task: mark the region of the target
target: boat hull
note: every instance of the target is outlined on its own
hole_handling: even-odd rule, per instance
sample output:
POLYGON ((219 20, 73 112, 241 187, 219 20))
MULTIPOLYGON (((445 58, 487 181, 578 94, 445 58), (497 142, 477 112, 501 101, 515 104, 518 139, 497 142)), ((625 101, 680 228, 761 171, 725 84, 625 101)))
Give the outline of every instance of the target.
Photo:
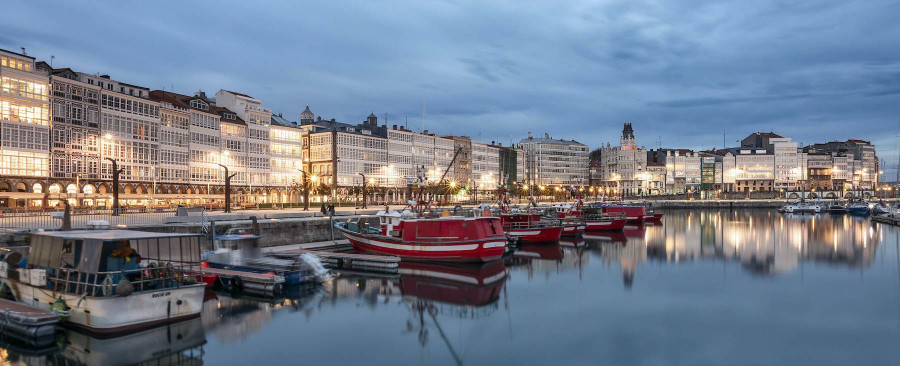
POLYGON ((647 222, 661 222, 663 214, 659 213, 655 214, 649 214, 645 216, 644 217, 644 221, 647 222))
POLYGON ((623 219, 601 220, 586 220, 586 231, 607 231, 622 230, 629 221, 627 218, 621 218, 623 219))
POLYGON ((524 229, 510 229, 507 234, 518 239, 520 242, 531 243, 554 242, 559 240, 562 235, 564 227, 544 227, 524 229))
POLYGON ((80 329, 88 333, 100 335, 118 334, 184 320, 199 316, 201 310, 205 287, 203 284, 194 284, 176 288, 170 288, 131 294, 127 296, 93 297, 88 296, 83 298, 77 295, 50 291, 43 287, 39 288, 19 281, 7 281, 12 291, 22 303, 43 310, 48 310, 58 297, 62 298, 71 309, 70 316, 63 318, 60 324, 80 329))
POLYGON ((577 236, 583 234, 586 230, 586 224, 573 224, 571 225, 565 225, 563 228, 562 236, 577 236))
POLYGON ((488 238, 475 240, 448 242, 412 242, 400 240, 390 240, 384 236, 364 235, 336 226, 350 242, 356 252, 363 253, 398 256, 406 260, 433 261, 460 262, 487 262, 500 259, 505 251, 507 245, 505 238, 488 238))

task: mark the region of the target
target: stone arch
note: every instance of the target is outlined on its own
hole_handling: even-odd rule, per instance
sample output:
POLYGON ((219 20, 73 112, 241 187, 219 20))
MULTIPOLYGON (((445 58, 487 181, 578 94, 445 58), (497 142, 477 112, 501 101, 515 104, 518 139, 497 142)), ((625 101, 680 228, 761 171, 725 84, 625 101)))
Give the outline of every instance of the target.
POLYGON ((78 188, 74 183, 70 183, 65 186, 65 193, 70 194, 74 194, 78 192, 78 188))
POLYGON ((134 187, 130 184, 125 184, 122 190, 124 194, 133 194, 134 192, 134 187))
POLYGON ((809 194, 810 198, 817 198, 819 197, 818 193, 813 192, 809 194))
MULTIPOLYGON (((61 193, 63 192, 63 188, 61 184, 59 183, 54 183, 49 186, 48 192, 51 193, 61 193)), ((19 183, 20 185, 24 185, 24 183, 19 183)))
POLYGON ((867 198, 871 198, 873 196, 872 192, 867 191, 863 193, 863 196, 867 198))
POLYGON ((100 183, 97 188, 97 192, 102 194, 109 193, 111 190, 109 186, 105 183, 100 183))
POLYGON ((95 187, 91 184, 86 184, 81 187, 82 192, 86 194, 91 194, 96 193, 96 187, 95 187))
POLYGON ((36 182, 32 185, 32 192, 35 193, 43 193, 44 191, 44 186, 42 183, 36 182))
POLYGON ((837 198, 835 193, 833 192, 829 192, 826 194, 826 198, 837 198))
POLYGON ((795 192, 790 192, 792 193, 789 193, 787 198, 790 199, 799 199, 800 197, 800 195, 799 194, 795 192))
POLYGON ((134 189, 134 193, 137 194, 147 194, 146 189, 143 185, 139 184, 137 184, 134 189))

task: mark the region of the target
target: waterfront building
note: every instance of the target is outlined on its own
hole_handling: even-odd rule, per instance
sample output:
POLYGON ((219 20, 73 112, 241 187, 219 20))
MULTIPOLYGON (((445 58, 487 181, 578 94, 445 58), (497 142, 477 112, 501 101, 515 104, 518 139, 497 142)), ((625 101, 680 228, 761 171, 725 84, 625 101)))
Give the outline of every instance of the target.
POLYGON ((304 159, 309 158, 308 172, 314 176, 319 185, 324 185, 331 189, 331 196, 336 196, 338 187, 361 187, 364 179, 370 184, 384 187, 388 181, 388 167, 387 133, 386 128, 377 125, 377 117, 372 114, 363 123, 355 125, 339 122, 334 119, 324 120, 319 117, 315 121, 302 123, 300 127, 304 130, 303 144, 305 152, 304 159))
POLYGON ((506 185, 508 190, 512 191, 514 189, 513 185, 525 185, 525 152, 514 145, 512 146, 504 147, 502 143, 498 145, 499 167, 501 178, 501 184, 506 185))
POLYGON ((808 146, 804 149, 807 153, 814 152, 819 152, 835 154, 839 154, 846 157, 846 166, 842 166, 843 169, 837 171, 841 178, 847 184, 846 190, 854 190, 869 191, 873 190, 877 183, 878 177, 878 160, 875 148, 869 141, 854 139, 850 139, 845 141, 833 141, 825 143, 819 143, 808 146))
POLYGON ((51 87, 50 100, 52 121, 51 126, 50 148, 51 156, 51 174, 52 178, 84 179, 88 180, 99 179, 99 166, 100 162, 99 141, 101 135, 100 122, 100 87, 80 81, 77 73, 70 69, 54 69, 44 61, 36 62, 36 69, 49 75, 51 87))
POLYGON ((175 104, 171 101, 154 98, 154 91, 151 91, 151 99, 160 102, 160 131, 159 135, 160 147, 156 178, 161 183, 183 184, 190 181, 190 171, 189 167, 191 114, 189 106, 184 104, 175 104))
POLYGON ((301 170, 303 168, 302 132, 297 123, 289 120, 279 114, 271 116, 271 122, 269 126, 270 156, 270 174, 268 178, 268 184, 274 186, 282 186, 287 187, 303 184, 301 170))
POLYGON ((50 137, 50 83, 47 75, 35 69, 35 59, 23 53, 17 53, 0 49, 0 174, 5 178, 0 184, 0 191, 17 192, 21 195, 7 194, 7 203, 2 206, 24 206, 26 198, 34 198, 24 193, 38 194, 45 192, 46 182, 37 181, 50 175, 50 155, 49 151, 50 137))
MULTIPOLYGON (((101 136, 100 143, 101 170, 100 179, 110 182, 113 178, 112 160, 106 158, 114 159, 121 172, 119 176, 120 182, 124 182, 120 197, 122 205, 145 199, 156 174, 155 168, 159 158, 159 148, 160 104, 150 99, 148 88, 113 80, 107 75, 92 75, 78 72, 79 79, 91 85, 100 85, 101 136)), ((101 193, 111 192, 112 188, 105 185, 97 191, 101 193)))
POLYGON ((649 176, 646 171, 647 157, 647 150, 643 147, 638 147, 631 123, 625 123, 619 145, 611 147, 609 143, 601 149, 601 160, 603 168, 601 182, 607 190, 611 189, 618 194, 629 196, 649 193, 649 176))
POLYGON ((702 158, 699 153, 685 149, 679 149, 677 150, 667 151, 663 161, 666 168, 666 175, 665 186, 668 193, 675 194, 691 192, 698 192, 700 188, 702 175, 702 158))
POLYGON ((454 169, 452 175, 448 175, 446 179, 457 182, 459 184, 466 185, 473 175, 472 164, 472 140, 466 136, 449 136, 443 136, 454 141, 454 152, 455 160, 453 164, 454 169))
POLYGON ((471 179, 479 191, 494 191, 501 182, 500 155, 500 148, 496 146, 479 141, 471 141, 472 151, 471 179))
POLYGON ((269 109, 262 107, 261 101, 245 94, 220 89, 216 94, 214 101, 216 106, 223 109, 220 113, 236 114, 236 118, 222 118, 223 124, 223 137, 226 151, 238 152, 240 159, 231 158, 237 169, 244 169, 236 178, 236 183, 248 185, 251 190, 253 186, 268 185, 270 170, 270 126, 272 114, 269 109))
POLYGON ((578 186, 588 184, 588 146, 573 140, 552 139, 549 134, 545 134, 543 138, 535 138, 529 133, 528 137, 520 141, 518 146, 525 152, 526 162, 525 170, 526 176, 526 184, 533 186, 547 186, 551 185, 578 186))
MULTIPOLYGON (((414 154, 414 146, 417 134, 404 128, 393 124, 392 128, 387 130, 387 137, 388 161, 386 186, 393 187, 405 187, 410 179, 416 177, 416 158, 414 154)), ((427 162, 429 167, 433 161, 433 146, 429 151, 429 156, 425 159, 420 158, 422 166, 427 162)))

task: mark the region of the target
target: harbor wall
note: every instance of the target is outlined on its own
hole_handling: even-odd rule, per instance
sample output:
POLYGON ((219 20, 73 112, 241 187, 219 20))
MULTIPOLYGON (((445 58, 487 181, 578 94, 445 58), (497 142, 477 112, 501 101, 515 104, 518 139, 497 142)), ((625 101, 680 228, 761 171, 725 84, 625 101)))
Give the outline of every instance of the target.
POLYGON ((781 208, 785 203, 785 201, 779 200, 687 200, 671 200, 669 201, 648 201, 643 203, 650 209, 733 209, 756 208, 770 208, 774 209, 781 208))
MULTIPOLYGON (((344 239, 343 235, 336 229, 332 229, 332 220, 325 217, 311 217, 306 218, 266 219, 259 220, 261 238, 260 245, 266 247, 327 241, 344 239)), ((144 231, 176 233, 203 233, 203 223, 180 223, 176 224, 157 225, 137 227, 133 229, 144 231)), ((215 221, 215 234, 223 234, 232 227, 248 228, 252 225, 250 220, 239 220, 235 221, 215 221)), ((333 221, 360 220, 374 226, 378 225, 377 217, 338 216, 333 221)))

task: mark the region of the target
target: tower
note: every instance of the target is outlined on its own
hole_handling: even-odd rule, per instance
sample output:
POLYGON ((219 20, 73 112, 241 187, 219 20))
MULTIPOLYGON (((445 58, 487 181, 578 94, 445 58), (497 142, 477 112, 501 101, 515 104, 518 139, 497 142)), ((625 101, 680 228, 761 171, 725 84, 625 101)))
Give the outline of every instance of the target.
POLYGON ((300 121, 301 125, 310 124, 314 122, 315 115, 311 112, 308 105, 307 105, 305 109, 301 114, 301 116, 300 121))
POLYGON ((636 138, 635 138, 631 123, 626 122, 623 129, 622 133, 622 137, 620 139, 620 146, 624 147, 627 146, 631 147, 632 149, 636 147, 636 138))
POLYGON ((368 125, 373 126, 377 126, 377 116, 376 116, 373 111, 367 118, 365 124, 368 125))

